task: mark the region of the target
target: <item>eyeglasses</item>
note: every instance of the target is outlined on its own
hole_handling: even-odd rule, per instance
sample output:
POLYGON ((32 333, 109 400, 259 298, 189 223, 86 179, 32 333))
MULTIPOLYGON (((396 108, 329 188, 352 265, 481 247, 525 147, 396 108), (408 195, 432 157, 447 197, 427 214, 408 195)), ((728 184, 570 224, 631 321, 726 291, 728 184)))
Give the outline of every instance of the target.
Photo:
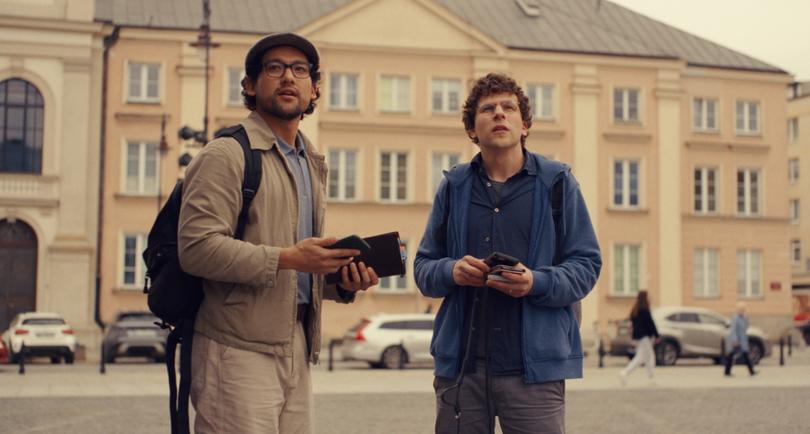
POLYGON ((263 64, 263 71, 268 77, 275 78, 279 78, 283 76, 288 68, 292 71, 293 76, 300 79, 309 78, 311 73, 312 65, 305 62, 295 62, 288 64, 277 61, 271 61, 263 64))

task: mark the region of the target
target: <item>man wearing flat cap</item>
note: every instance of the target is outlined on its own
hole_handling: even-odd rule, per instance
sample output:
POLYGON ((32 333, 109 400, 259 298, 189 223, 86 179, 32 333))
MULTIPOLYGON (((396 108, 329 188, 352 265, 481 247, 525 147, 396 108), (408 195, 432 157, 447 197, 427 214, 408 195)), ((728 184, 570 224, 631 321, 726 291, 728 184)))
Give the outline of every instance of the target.
POLYGON ((312 432, 310 364, 317 362, 320 348, 321 302, 324 297, 346 303, 354 300, 355 292, 377 284, 379 280, 373 269, 350 262, 359 250, 326 248, 337 240, 332 237, 323 237, 326 169, 324 158, 298 129, 302 117, 313 112, 319 95, 319 55, 312 43, 297 34, 285 33, 266 36, 252 47, 245 58, 246 77, 242 81, 244 104, 252 113, 240 123, 248 137, 251 149, 261 151, 262 178, 249 210, 243 237, 237 239, 234 234, 242 204, 245 157, 238 141, 229 136, 210 141, 189 165, 184 183, 178 234, 180 263, 186 272, 203 278, 204 298, 196 318, 192 350, 191 400, 196 412, 195 433, 308 433, 312 432), (339 271, 343 280, 338 285, 324 285, 324 274, 339 271))

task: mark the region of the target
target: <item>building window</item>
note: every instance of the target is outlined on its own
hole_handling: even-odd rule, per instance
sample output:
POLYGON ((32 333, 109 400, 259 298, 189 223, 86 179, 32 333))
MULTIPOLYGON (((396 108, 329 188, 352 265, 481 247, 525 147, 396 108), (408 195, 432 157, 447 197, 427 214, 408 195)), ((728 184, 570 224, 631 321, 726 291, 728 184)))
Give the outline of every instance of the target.
POLYGON ((356 110, 358 107, 358 75, 345 73, 332 73, 330 76, 329 88, 330 92, 329 99, 331 109, 340 110, 356 110))
POLYGON ((788 119, 788 139, 789 143, 794 144, 798 142, 799 134, 799 119, 795 117, 788 119))
POLYGON ((737 254, 737 293, 739 298, 743 298, 758 297, 762 295, 761 280, 761 252, 757 250, 739 250, 737 254))
POLYGON ((621 122, 639 122, 639 89, 621 88, 616 88, 613 93, 614 98, 613 113, 614 121, 621 122))
POLYGON ((442 179, 442 172, 459 163, 460 159, 460 155, 457 153, 435 152, 432 154, 431 167, 431 196, 435 195, 435 194, 442 179))
POLYGON ((800 173, 799 172, 799 158, 790 158, 788 164, 789 162, 788 169, 788 177, 790 184, 796 184, 799 180, 800 173))
POLYGON ((716 169, 709 167, 698 167, 694 169, 694 211, 698 213, 713 213, 717 211, 716 200, 716 169))
POLYGON ((718 249, 698 248, 694 250, 694 295, 697 297, 716 297, 719 295, 718 266, 718 249))
POLYGON ((380 199, 384 201, 389 201, 394 202, 399 201, 403 201, 407 199, 407 153, 401 152, 382 152, 380 156, 380 199))
POLYGON ((156 143, 144 142, 131 142, 126 145, 126 155, 125 184, 124 191, 129 194, 146 195, 157 194, 158 152, 158 146, 156 143))
POLYGON ((639 165, 638 161, 632 160, 614 160, 613 174, 614 178, 613 205, 622 208, 637 208, 639 205, 639 165))
POLYGON ((147 240, 147 234, 125 234, 123 237, 123 249, 121 273, 121 282, 124 287, 129 287, 142 288, 144 284, 145 267, 140 253, 145 249, 147 240))
POLYGON ((760 106, 759 102, 753 101, 736 101, 736 131, 740 134, 758 134, 760 131, 760 106))
POLYGON ((328 155, 329 176, 328 185, 328 190, 329 198, 335 200, 353 200, 357 198, 356 184, 357 176, 357 151, 352 150, 330 149, 328 155))
MULTIPOLYGON (((406 271, 406 274, 399 276, 389 276, 380 278, 378 289, 380 292, 389 293, 404 292, 408 290, 408 275, 406 271)), ((407 241, 400 240, 400 250, 403 261, 406 261, 408 253, 407 252, 407 241)))
POLYGON ((457 113, 459 110, 461 85, 461 81, 457 79, 433 79, 431 92, 432 110, 433 113, 448 114, 457 113))
POLYGON ((410 77, 405 76, 387 75, 383 75, 380 80, 380 90, 379 103, 380 111, 385 112, 400 112, 405 113, 410 112, 410 77))
POLYGON ((130 62, 128 66, 129 76, 128 97, 128 101, 133 102, 159 102, 159 78, 160 64, 130 62))
POLYGON ((244 75, 242 68, 228 68, 227 86, 227 99, 226 104, 229 106, 243 106, 242 97, 242 93, 241 81, 244 75))
POLYGON ((799 225, 800 215, 800 199, 791 199, 789 203, 790 209, 790 223, 795 225, 799 225))
POLYGON ((613 291, 614 295, 633 295, 637 294, 640 287, 640 275, 641 271, 640 256, 641 245, 623 244, 618 244, 614 246, 613 255, 613 291))
POLYGON ((693 98, 693 129, 697 131, 709 132, 713 132, 717 131, 717 99, 701 98, 693 98))
POLYGON ((760 175, 758 169, 741 169, 737 171, 737 210, 739 215, 759 215, 760 191, 760 175))
POLYGON ((801 252, 801 241, 798 239, 792 239, 791 242, 791 256, 793 265, 800 265, 802 257, 801 252))
POLYGON ((535 119, 544 120, 552 120, 555 118, 554 109, 554 85, 548 84, 533 84, 529 83, 527 89, 534 120, 535 119))
POLYGON ((43 129, 44 101, 42 95, 34 85, 22 79, 14 78, 0 82, 0 172, 41 173, 42 159, 43 129))

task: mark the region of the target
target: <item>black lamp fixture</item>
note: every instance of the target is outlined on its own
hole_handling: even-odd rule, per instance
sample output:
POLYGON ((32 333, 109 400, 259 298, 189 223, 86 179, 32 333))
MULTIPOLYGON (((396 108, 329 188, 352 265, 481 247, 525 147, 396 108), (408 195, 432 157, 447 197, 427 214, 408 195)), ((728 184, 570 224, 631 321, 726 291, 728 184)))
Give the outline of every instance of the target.
POLYGON ((209 91, 210 59, 210 49, 218 47, 219 43, 213 43, 211 39, 210 22, 210 16, 211 12, 210 7, 209 0, 202 0, 203 6, 203 21, 200 26, 197 41, 189 45, 198 49, 202 48, 201 53, 203 55, 205 88, 204 86, 204 105, 203 130, 195 130, 186 125, 181 128, 178 132, 178 136, 184 140, 194 139, 197 144, 204 145, 208 142, 209 120, 208 116, 209 100, 209 91))

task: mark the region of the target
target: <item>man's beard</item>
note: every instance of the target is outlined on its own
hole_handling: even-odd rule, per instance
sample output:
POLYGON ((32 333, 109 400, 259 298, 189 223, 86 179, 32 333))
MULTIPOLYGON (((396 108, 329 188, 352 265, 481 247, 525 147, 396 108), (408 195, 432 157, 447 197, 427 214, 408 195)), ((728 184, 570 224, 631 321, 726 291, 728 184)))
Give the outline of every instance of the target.
POLYGON ((273 117, 287 121, 293 120, 299 118, 303 115, 305 110, 298 105, 290 108, 286 108, 279 104, 277 98, 271 98, 267 104, 260 104, 260 107, 263 112, 273 117))

